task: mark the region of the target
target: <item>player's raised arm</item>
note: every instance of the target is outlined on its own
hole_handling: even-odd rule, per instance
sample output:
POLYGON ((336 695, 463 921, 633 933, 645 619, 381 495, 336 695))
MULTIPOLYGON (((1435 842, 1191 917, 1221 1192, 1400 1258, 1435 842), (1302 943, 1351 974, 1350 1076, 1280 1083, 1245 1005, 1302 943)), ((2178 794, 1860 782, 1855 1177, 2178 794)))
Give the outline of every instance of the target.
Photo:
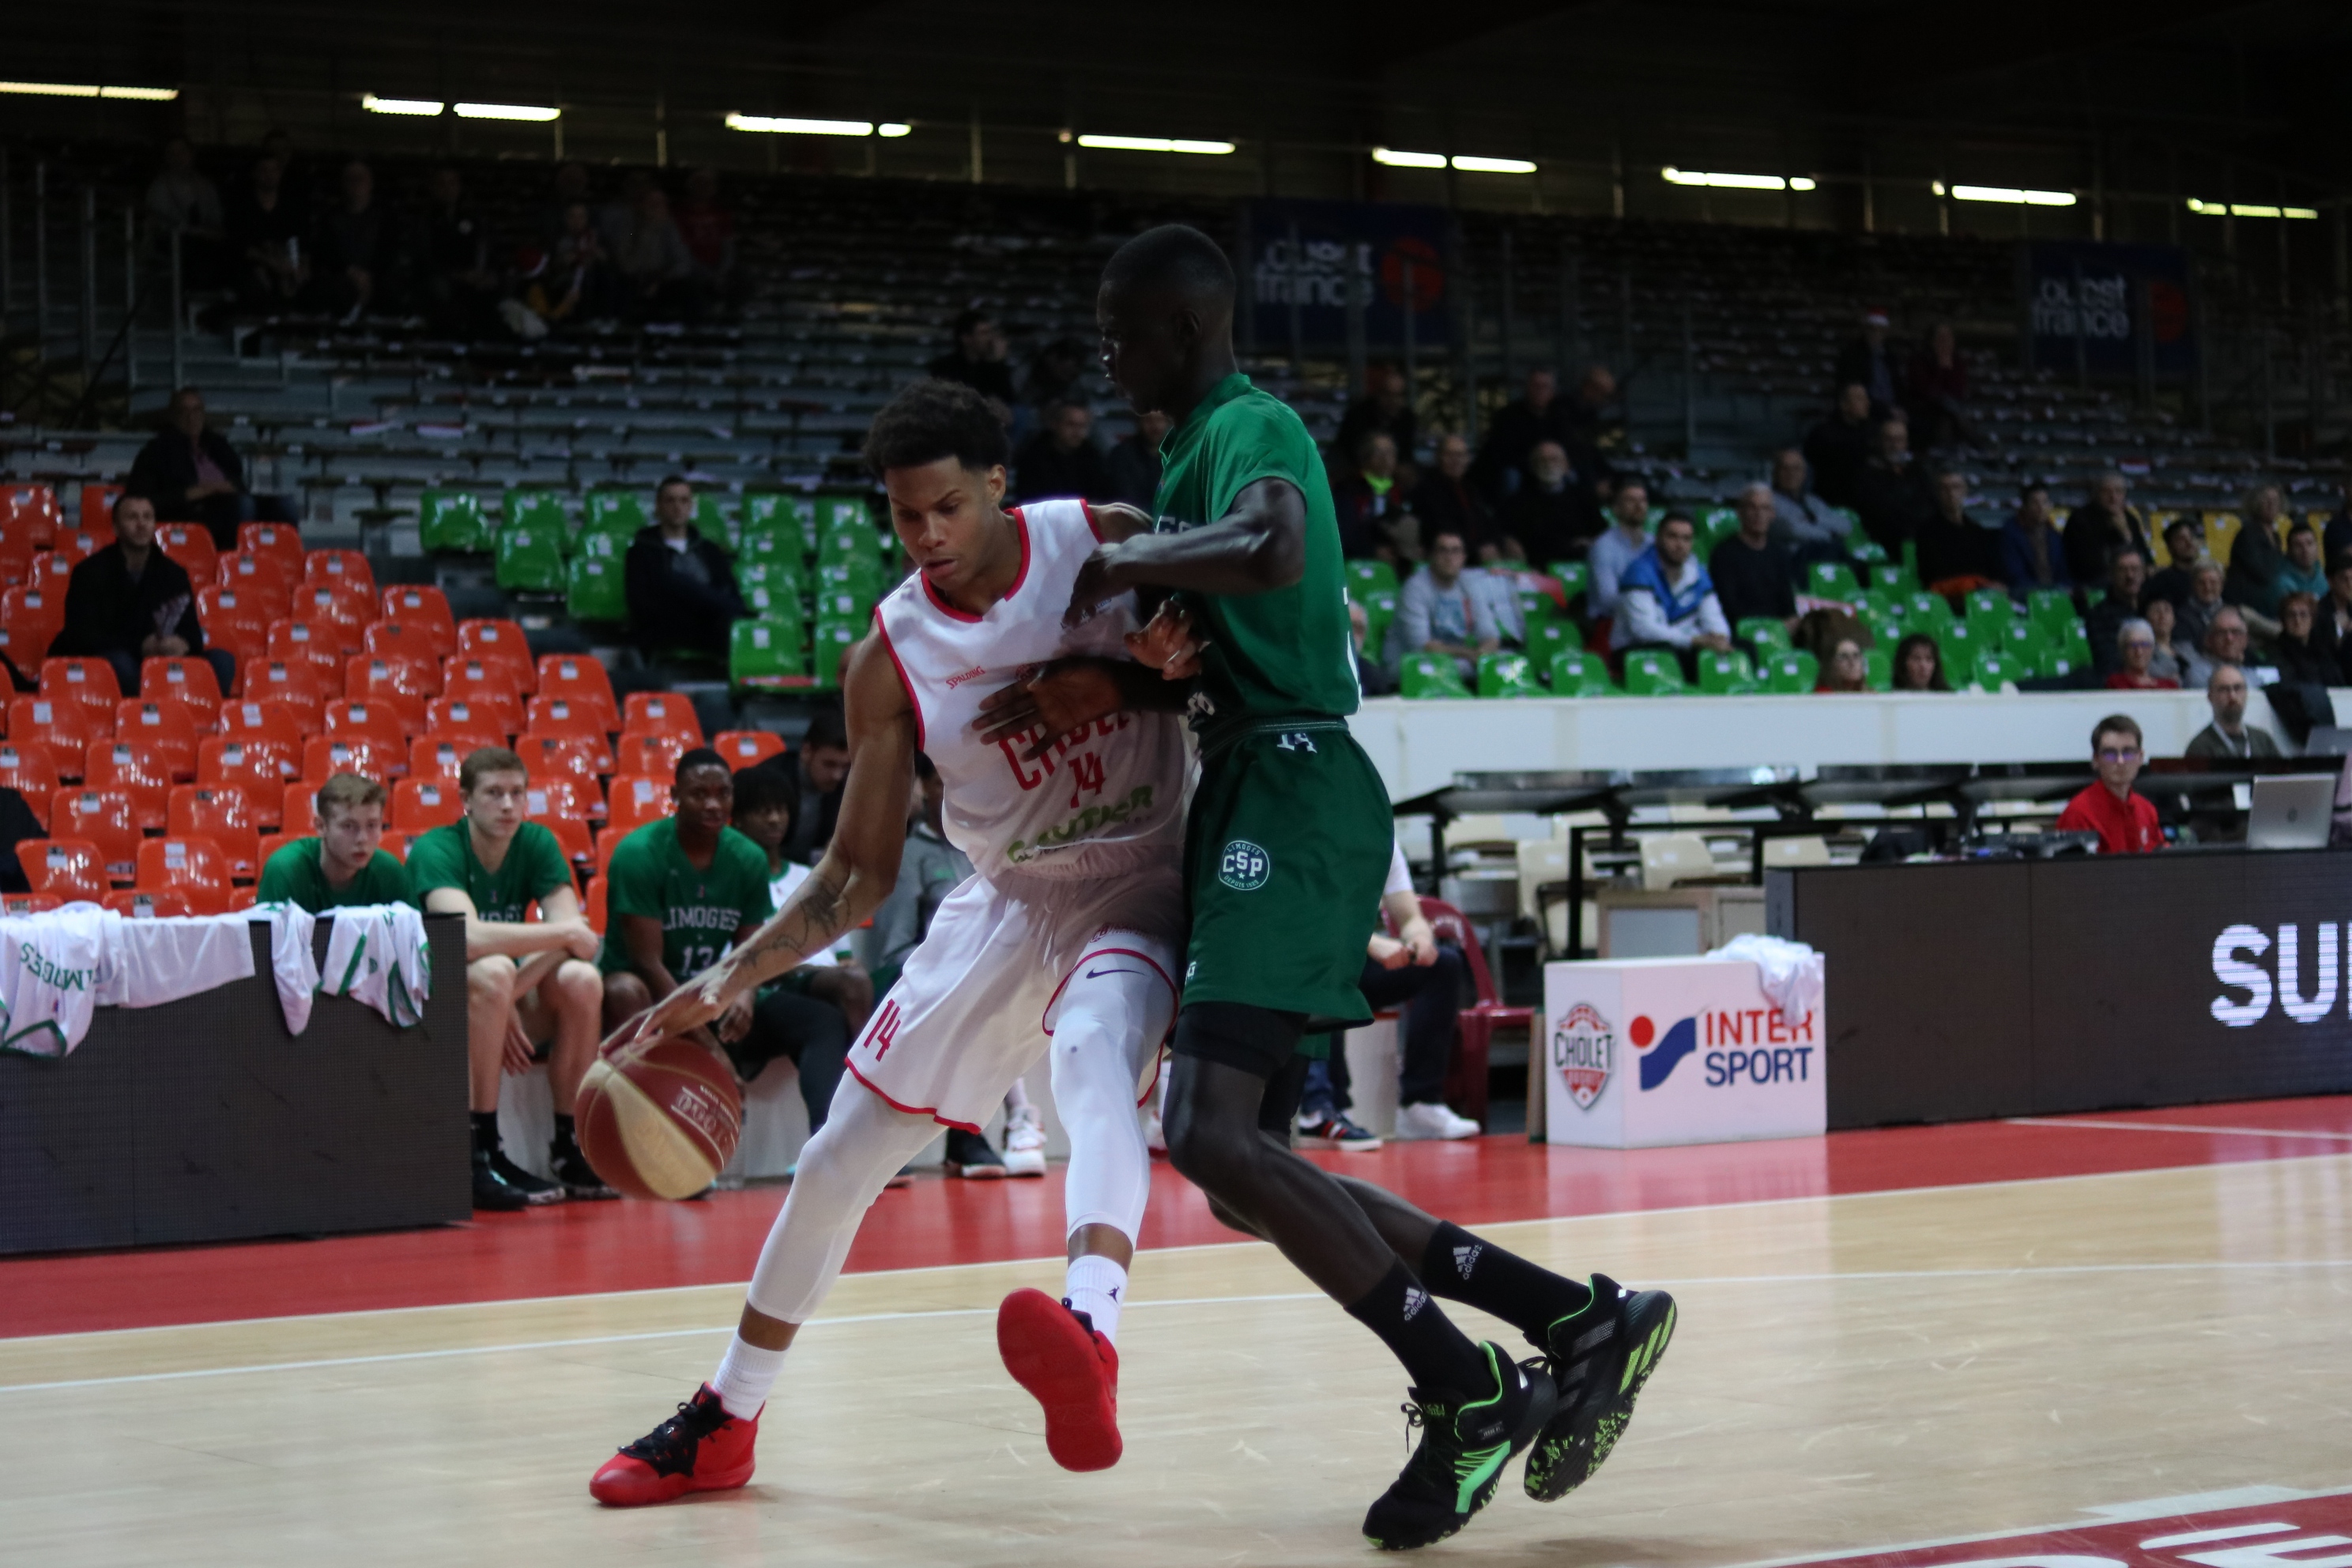
POLYGON ((906 836, 917 747, 914 715, 906 692, 879 638, 870 635, 853 648, 845 661, 844 691, 850 764, 835 833, 824 857, 779 912, 711 967, 683 984, 644 1016, 629 1037, 645 1040, 685 1032, 716 1019, 737 997, 794 967, 869 917, 895 885, 906 836))
POLYGON ((1225 515, 1204 526, 1171 533, 1137 532, 1124 539, 1107 539, 1082 567, 1074 584, 1067 623, 1076 625, 1104 602, 1129 590, 1154 586, 1226 595, 1255 595, 1299 583, 1305 571, 1307 510, 1299 489, 1285 478, 1267 477, 1244 486, 1225 515))

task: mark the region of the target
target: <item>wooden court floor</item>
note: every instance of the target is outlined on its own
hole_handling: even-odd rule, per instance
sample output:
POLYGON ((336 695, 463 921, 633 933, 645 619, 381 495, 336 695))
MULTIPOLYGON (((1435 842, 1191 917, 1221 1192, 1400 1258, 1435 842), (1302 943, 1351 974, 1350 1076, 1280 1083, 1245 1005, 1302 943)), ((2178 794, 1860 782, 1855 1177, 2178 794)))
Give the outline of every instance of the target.
MULTIPOLYGON (((1070 1476, 1045 1458, 1036 1413, 994 1357, 992 1307, 1012 1286, 1057 1284, 1056 1264, 1002 1263, 849 1275, 792 1355, 762 1426, 760 1474, 743 1492, 628 1513, 597 1509, 584 1482, 616 1443, 645 1431, 710 1369, 740 1297, 728 1285, 0 1340, 0 1561, 30 1564, 615 1563, 1309 1564, 1369 1559, 1358 1521, 1406 1456, 1402 1378, 1373 1341, 1260 1245, 1161 1249, 1140 1258, 1123 1331, 1125 1460, 1108 1474, 1070 1476)), ((2352 1486, 2352 1155, 2342 1139, 2269 1160, 1532 1221, 1486 1227, 1495 1239, 1560 1268, 1672 1288, 1684 1306, 1679 1334, 1618 1454, 1582 1491, 1541 1507, 1509 1484, 1495 1505, 1434 1556, 1554 1568, 1727 1568, 2062 1523, 2134 1500, 2265 1487, 2317 1490, 2352 1486)))

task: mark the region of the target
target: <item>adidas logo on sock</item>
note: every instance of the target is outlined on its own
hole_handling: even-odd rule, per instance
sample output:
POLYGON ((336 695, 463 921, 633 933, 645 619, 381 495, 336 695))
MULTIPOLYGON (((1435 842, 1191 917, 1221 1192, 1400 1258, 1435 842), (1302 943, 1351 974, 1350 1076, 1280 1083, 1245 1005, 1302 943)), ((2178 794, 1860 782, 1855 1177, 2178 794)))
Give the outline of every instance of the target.
POLYGON ((1470 1246, 1454 1247, 1453 1254, 1461 1278, 1465 1281, 1470 1278, 1475 1262, 1483 1250, 1483 1244, 1475 1244, 1470 1246))
POLYGON ((1428 1300, 1427 1294, 1418 1288, 1409 1287, 1404 1296, 1402 1316, 1405 1321, 1410 1321, 1428 1300))

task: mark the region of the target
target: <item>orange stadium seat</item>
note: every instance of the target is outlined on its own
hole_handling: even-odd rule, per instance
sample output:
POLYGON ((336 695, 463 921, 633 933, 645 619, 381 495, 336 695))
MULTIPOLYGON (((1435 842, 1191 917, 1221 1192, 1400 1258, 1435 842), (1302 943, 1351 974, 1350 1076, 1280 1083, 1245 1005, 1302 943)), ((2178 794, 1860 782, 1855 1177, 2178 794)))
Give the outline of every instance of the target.
POLYGON ((53 549, 37 552, 30 561, 25 585, 57 596, 57 602, 62 605, 76 560, 53 549))
POLYGON ((466 658, 509 665, 515 672, 518 693, 528 697, 537 691, 536 671, 521 628, 510 619, 468 619, 457 627, 457 654, 466 658))
POLYGON ((124 792, 132 803, 134 821, 142 831, 163 829, 167 820, 168 794, 173 781, 168 760, 154 742, 142 740, 119 739, 92 741, 85 755, 84 782, 85 789, 113 789, 124 792))
POLYGON ((292 599, 296 617, 310 622, 321 637, 332 635, 341 652, 347 657, 363 649, 365 626, 375 618, 375 608, 372 595, 355 592, 351 586, 313 583, 299 588, 292 599))
POLYGON ((325 731, 334 738, 365 737, 378 742, 399 756, 399 771, 404 774, 409 730, 404 723, 400 712, 391 705, 348 698, 329 702, 325 709, 325 731))
POLYGON ((0 591, 0 623, 25 638, 21 652, 12 648, 11 658, 26 674, 36 673, 49 647, 63 628, 65 595, 61 593, 48 593, 29 584, 16 584, 0 591))
POLYGON ((38 535, 40 546, 46 547, 57 529, 62 525, 62 513, 54 490, 45 485, 20 485, 0 491, 0 524, 19 525, 38 535))
POLYGON ((431 782, 457 785, 464 759, 475 748, 461 741, 429 733, 414 738, 410 746, 410 782, 431 782))
POLYGON ((609 678, 602 664, 590 657, 568 655, 548 655, 538 662, 539 693, 543 696, 562 696, 571 700, 586 702, 605 716, 607 730, 619 730, 621 721, 609 678))
POLYGON ((60 783, 56 759, 48 744, 40 739, 29 738, 0 743, 0 786, 17 790, 46 832, 50 801, 60 783))
POLYGON ((15 741, 37 740, 47 743, 62 776, 72 780, 79 778, 82 758, 89 743, 100 736, 100 730, 89 718, 90 710, 78 703, 59 701, 34 694, 14 698, 9 704, 8 736, 15 741))
POLYGON ((598 874, 590 879, 583 899, 583 915, 593 929, 600 935, 604 934, 608 910, 607 878, 598 874))
POLYGON ((212 584, 219 579, 220 557, 210 531, 203 524, 178 522, 160 525, 155 539, 165 556, 184 567, 194 584, 212 584))
POLYGON ((261 738, 282 742, 299 757, 308 734, 298 710, 281 699, 258 700, 250 697, 223 705, 220 721, 220 734, 236 739, 261 738))
POLYGON ((345 700, 388 707, 396 714, 404 738, 424 733, 428 695, 415 689, 420 684, 419 667, 400 659, 388 660, 360 654, 348 661, 345 683, 345 700))
POLYGON ((82 531, 102 531, 110 536, 113 531, 112 508, 115 500, 124 491, 125 486, 90 481, 80 486, 75 527, 82 531))
POLYGON ((448 699, 463 699, 485 709, 509 734, 521 730, 524 721, 524 700, 511 667, 498 663, 468 658, 453 658, 444 662, 442 694, 448 699))
MULTIPOLYGON (((529 819, 540 822, 552 832, 569 861, 576 868, 592 862, 594 858, 594 846, 588 824, 579 816, 534 814, 529 819)), ((535 788, 530 792, 536 800, 541 792, 535 788)))
POLYGON ((20 633, 12 630, 4 620, 0 620, 0 650, 17 669, 28 673, 37 668, 54 637, 46 628, 20 633))
POLYGON ((293 838, 316 836, 318 829, 315 796, 324 779, 305 779, 285 785, 280 800, 282 826, 281 838, 293 838))
POLYGON ((199 742, 197 781, 199 786, 242 786, 260 826, 275 826, 279 820, 279 805, 287 783, 299 774, 300 747, 278 741, 257 738, 236 740, 214 735, 199 742))
POLYGON ((282 705, 294 718, 303 737, 324 731, 324 708, 329 700, 321 667, 304 658, 284 659, 273 658, 248 667, 241 682, 244 702, 282 705))
POLYGON ((425 737, 446 741, 457 747, 461 756, 482 747, 506 747, 512 733, 495 704, 468 698, 442 697, 432 700, 425 705, 425 737))
POLYGON ((532 777, 528 791, 527 816, 534 817, 556 816, 573 816, 586 823, 593 805, 602 806, 602 790, 593 781, 585 782, 566 773, 551 773, 544 777, 532 777))
POLYGON ((66 900, 55 895, 47 893, 0 893, 0 913, 16 916, 47 912, 61 908, 66 900))
POLYGON ((192 912, 201 914, 224 913, 233 907, 234 894, 226 855, 210 836, 170 835, 142 842, 138 850, 136 887, 147 892, 176 892, 185 897, 192 912))
POLYGON ((135 879, 138 848, 142 837, 131 797, 119 788, 89 789, 62 789, 53 797, 50 828, 53 837, 83 839, 98 847, 108 879, 124 886, 135 879))
POLYGON ((521 756, 530 777, 535 780, 544 777, 565 776, 592 787, 602 774, 597 749, 604 743, 600 736, 527 735, 518 737, 513 749, 521 756))
POLYGON ((601 715, 590 709, 573 704, 562 697, 533 697, 529 701, 525 734, 544 737, 571 737, 588 742, 598 774, 610 773, 614 762, 601 715))
POLYGON ((54 700, 73 700, 89 712, 95 733, 111 733, 115 711, 123 698, 112 666, 103 658, 51 658, 43 661, 39 676, 39 694, 54 700))
POLYGON ((404 742, 389 742, 363 734, 318 735, 304 744, 302 779, 314 784, 322 784, 334 773, 349 772, 385 784, 406 771, 404 742))
POLYGON ((34 893, 66 901, 100 901, 107 895, 109 878, 104 856, 96 842, 77 837, 24 839, 16 846, 18 861, 34 893))
POLYGON ((788 749, 781 736, 763 731, 725 731, 714 737, 711 743, 727 762, 730 769, 739 771, 783 753, 788 749))
POLYGON ((391 818, 394 826, 413 836, 457 820, 464 815, 464 802, 456 783, 410 778, 401 780, 394 788, 391 818))
POLYGON ((362 650, 371 657, 413 663, 430 674, 430 689, 425 695, 439 695, 443 683, 442 658, 433 629, 423 623, 380 619, 364 627, 362 650))
POLYGON ((215 724, 225 695, 219 689, 216 673, 209 661, 200 658, 152 658, 142 661, 142 695, 168 697, 185 706, 197 720, 201 729, 209 730, 215 724))
POLYGON ((304 663, 316 670, 322 691, 331 683, 339 686, 347 656, 342 650, 340 630, 293 618, 279 618, 270 623, 266 650, 269 659, 304 663))
POLYGON ((625 700, 623 732, 628 734, 676 734, 686 738, 689 747, 700 747, 704 742, 704 732, 692 701, 675 693, 660 692, 633 692, 625 700))
POLYGON ((228 859, 230 876, 236 881, 257 880, 259 869, 258 823, 250 796, 243 787, 232 784, 215 786, 180 785, 171 791, 166 828, 173 836, 203 835, 212 837, 228 859))
POLYGON ((307 551, 296 528, 289 524, 265 522, 247 522, 239 527, 237 541, 238 551, 249 554, 272 557, 283 563, 290 582, 300 582, 304 572, 307 551))
POLYGON ((215 577, 220 585, 236 590, 264 607, 272 620, 290 614, 294 584, 282 563, 274 558, 255 556, 240 551, 219 557, 215 577))
POLYGON ((457 651, 457 629, 445 594, 437 586, 401 585, 384 589, 380 605, 383 619, 419 626, 433 638, 436 658, 446 658, 457 651))
POLYGON ((302 579, 305 583, 358 584, 372 603, 376 597, 376 588, 372 569, 365 555, 357 550, 314 548, 305 553, 302 563, 302 579))
POLYGON ((205 727, 199 724, 194 710, 167 697, 160 700, 127 699, 120 705, 115 731, 118 741, 143 740, 155 745, 175 781, 187 782, 194 778, 196 747, 205 727))
POLYGON ((615 749, 615 774, 659 777, 667 783, 674 774, 678 758, 690 747, 685 738, 673 733, 653 734, 637 733, 622 736, 615 749))
POLYGON ((184 918, 200 912, 183 890, 171 889, 149 889, 133 888, 109 892, 102 900, 104 907, 126 918, 184 918))
POLYGON ((386 828, 380 838, 379 847, 383 852, 389 854, 404 864, 415 836, 395 829, 386 828))
POLYGON ((47 547, 48 539, 37 542, 31 524, 21 521, 0 522, 0 583, 14 584, 24 582, 29 574, 32 557, 39 549, 47 547))
POLYGON ((615 777, 611 784, 607 805, 607 834, 626 832, 672 814, 671 775, 615 777))
MULTIPOLYGON (((83 527, 59 533, 52 552, 76 564, 113 542, 114 535, 110 526, 102 531, 83 527)), ((209 576, 200 581, 211 581, 209 576)))

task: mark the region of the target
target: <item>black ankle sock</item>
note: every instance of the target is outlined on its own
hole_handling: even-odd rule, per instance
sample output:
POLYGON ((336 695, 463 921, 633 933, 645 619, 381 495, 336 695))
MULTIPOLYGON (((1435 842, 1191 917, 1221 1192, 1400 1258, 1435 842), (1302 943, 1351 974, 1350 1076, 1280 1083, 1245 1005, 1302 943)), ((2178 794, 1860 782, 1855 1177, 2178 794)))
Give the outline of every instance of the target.
POLYGON ((553 1117, 554 1130, 551 1146, 551 1151, 559 1154, 574 1150, 577 1146, 574 1116, 557 1112, 553 1117))
POLYGON ((1422 1262, 1421 1276, 1433 1294, 1468 1304, 1510 1322, 1540 1342, 1550 1324, 1582 1309, 1592 1298, 1588 1285, 1552 1273, 1452 1224, 1441 1221, 1433 1234, 1422 1262))
POLYGON ((495 1156, 500 1150, 498 1113, 494 1110, 469 1112, 474 1151, 478 1153, 495 1156))
POLYGON ((1443 1314, 1442 1310, 1401 1262, 1395 1262, 1379 1285, 1346 1310, 1379 1335, 1404 1365, 1417 1390, 1475 1397, 1486 1394, 1491 1376, 1484 1352, 1443 1314))

